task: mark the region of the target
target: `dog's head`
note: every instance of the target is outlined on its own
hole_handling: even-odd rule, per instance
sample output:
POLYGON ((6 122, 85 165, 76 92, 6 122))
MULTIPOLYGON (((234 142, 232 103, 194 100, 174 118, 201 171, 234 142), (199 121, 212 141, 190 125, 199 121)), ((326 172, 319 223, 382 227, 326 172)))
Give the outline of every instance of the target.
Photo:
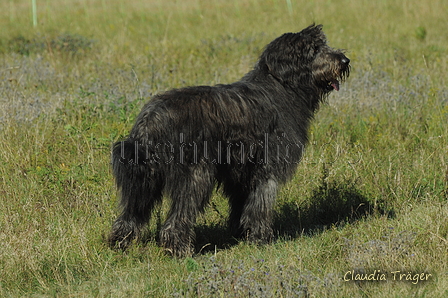
POLYGON ((258 63, 259 67, 270 74, 283 84, 293 88, 311 88, 317 91, 321 97, 333 90, 339 90, 339 83, 347 78, 350 72, 349 59, 345 56, 343 51, 334 49, 327 45, 325 35, 322 30, 322 25, 312 25, 297 33, 286 33, 269 43, 262 54, 258 63))

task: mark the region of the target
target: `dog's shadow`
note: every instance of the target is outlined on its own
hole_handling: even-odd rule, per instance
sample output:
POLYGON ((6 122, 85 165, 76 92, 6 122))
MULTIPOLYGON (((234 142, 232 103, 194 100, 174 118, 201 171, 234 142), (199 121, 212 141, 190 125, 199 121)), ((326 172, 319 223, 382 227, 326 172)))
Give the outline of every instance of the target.
MULTIPOLYGON (((341 227, 348 223, 352 223, 364 218, 381 215, 381 216, 394 217, 394 210, 387 210, 383 201, 374 200, 361 192, 353 184, 331 182, 329 183, 323 182, 320 186, 312 192, 311 196, 304 200, 300 200, 280 201, 275 213, 273 223, 273 227, 276 239, 295 239, 303 235, 314 235, 323 231, 332 226, 341 227)), ((232 237, 230 233, 225 225, 198 225, 195 230, 196 234, 196 251, 198 254, 229 248, 237 244, 239 240, 232 237)))
POLYGON ((274 219, 274 225, 279 237, 290 239, 294 239, 302 235, 313 235, 321 232, 332 226, 341 227, 348 223, 352 223, 371 216, 381 216, 394 217, 394 213, 393 209, 387 210, 384 200, 375 200, 364 194, 352 184, 331 182, 329 183, 322 183, 318 188, 314 190, 309 198, 303 201, 300 205, 295 201, 284 202, 280 207, 274 219))

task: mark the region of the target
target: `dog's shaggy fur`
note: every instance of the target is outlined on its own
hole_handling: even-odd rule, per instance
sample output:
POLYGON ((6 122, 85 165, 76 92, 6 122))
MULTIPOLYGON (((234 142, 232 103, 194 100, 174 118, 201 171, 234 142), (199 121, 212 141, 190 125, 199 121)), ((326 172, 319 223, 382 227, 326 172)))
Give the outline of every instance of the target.
POLYGON ((197 215, 203 211, 216 183, 220 185, 230 204, 229 226, 234 235, 256 242, 270 241, 274 233, 271 226, 272 211, 279 185, 289 180, 294 173, 307 141, 307 131, 314 113, 330 91, 339 89, 339 83, 349 75, 349 60, 341 51, 328 47, 320 25, 313 25, 297 33, 286 33, 268 44, 254 68, 239 81, 226 85, 188 87, 169 91, 156 96, 143 107, 128 138, 113 145, 112 164, 117 186, 121 192, 121 214, 114 222, 109 240, 112 246, 124 249, 135 239, 139 237, 141 227, 147 223, 154 207, 161 202, 163 194, 169 196, 172 202, 168 217, 160 232, 160 244, 172 255, 180 257, 193 254, 194 226, 197 215))

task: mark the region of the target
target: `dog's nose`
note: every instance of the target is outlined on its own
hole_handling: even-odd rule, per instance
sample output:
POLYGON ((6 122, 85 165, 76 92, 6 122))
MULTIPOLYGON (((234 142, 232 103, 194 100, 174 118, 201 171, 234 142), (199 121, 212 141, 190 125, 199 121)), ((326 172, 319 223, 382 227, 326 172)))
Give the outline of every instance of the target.
POLYGON ((349 58, 345 57, 341 59, 341 62, 344 64, 349 64, 350 60, 349 58))

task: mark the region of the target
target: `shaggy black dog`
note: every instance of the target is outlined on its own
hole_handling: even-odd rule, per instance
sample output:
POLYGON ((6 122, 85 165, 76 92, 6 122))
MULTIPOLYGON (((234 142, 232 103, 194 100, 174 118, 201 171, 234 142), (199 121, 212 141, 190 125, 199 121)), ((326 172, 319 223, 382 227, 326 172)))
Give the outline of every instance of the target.
POLYGON ((270 241, 274 233, 271 227, 272 211, 279 185, 289 180, 294 173, 307 141, 307 132, 314 113, 330 91, 339 89, 339 83, 349 75, 349 60, 342 51, 333 49, 328 46, 321 26, 312 25, 297 33, 286 33, 268 44, 254 68, 239 81, 226 85, 188 87, 169 91, 154 97, 141 111, 127 139, 114 145, 112 155, 113 172, 117 186, 121 192, 121 213, 114 223, 109 239, 111 246, 125 249, 134 239, 139 237, 141 227, 148 222, 152 211, 165 195, 171 198, 171 208, 167 219, 160 231, 160 244, 172 255, 180 257, 193 254, 194 226, 197 215, 203 211, 216 184, 220 185, 230 204, 229 225, 233 235, 257 242, 270 241))

